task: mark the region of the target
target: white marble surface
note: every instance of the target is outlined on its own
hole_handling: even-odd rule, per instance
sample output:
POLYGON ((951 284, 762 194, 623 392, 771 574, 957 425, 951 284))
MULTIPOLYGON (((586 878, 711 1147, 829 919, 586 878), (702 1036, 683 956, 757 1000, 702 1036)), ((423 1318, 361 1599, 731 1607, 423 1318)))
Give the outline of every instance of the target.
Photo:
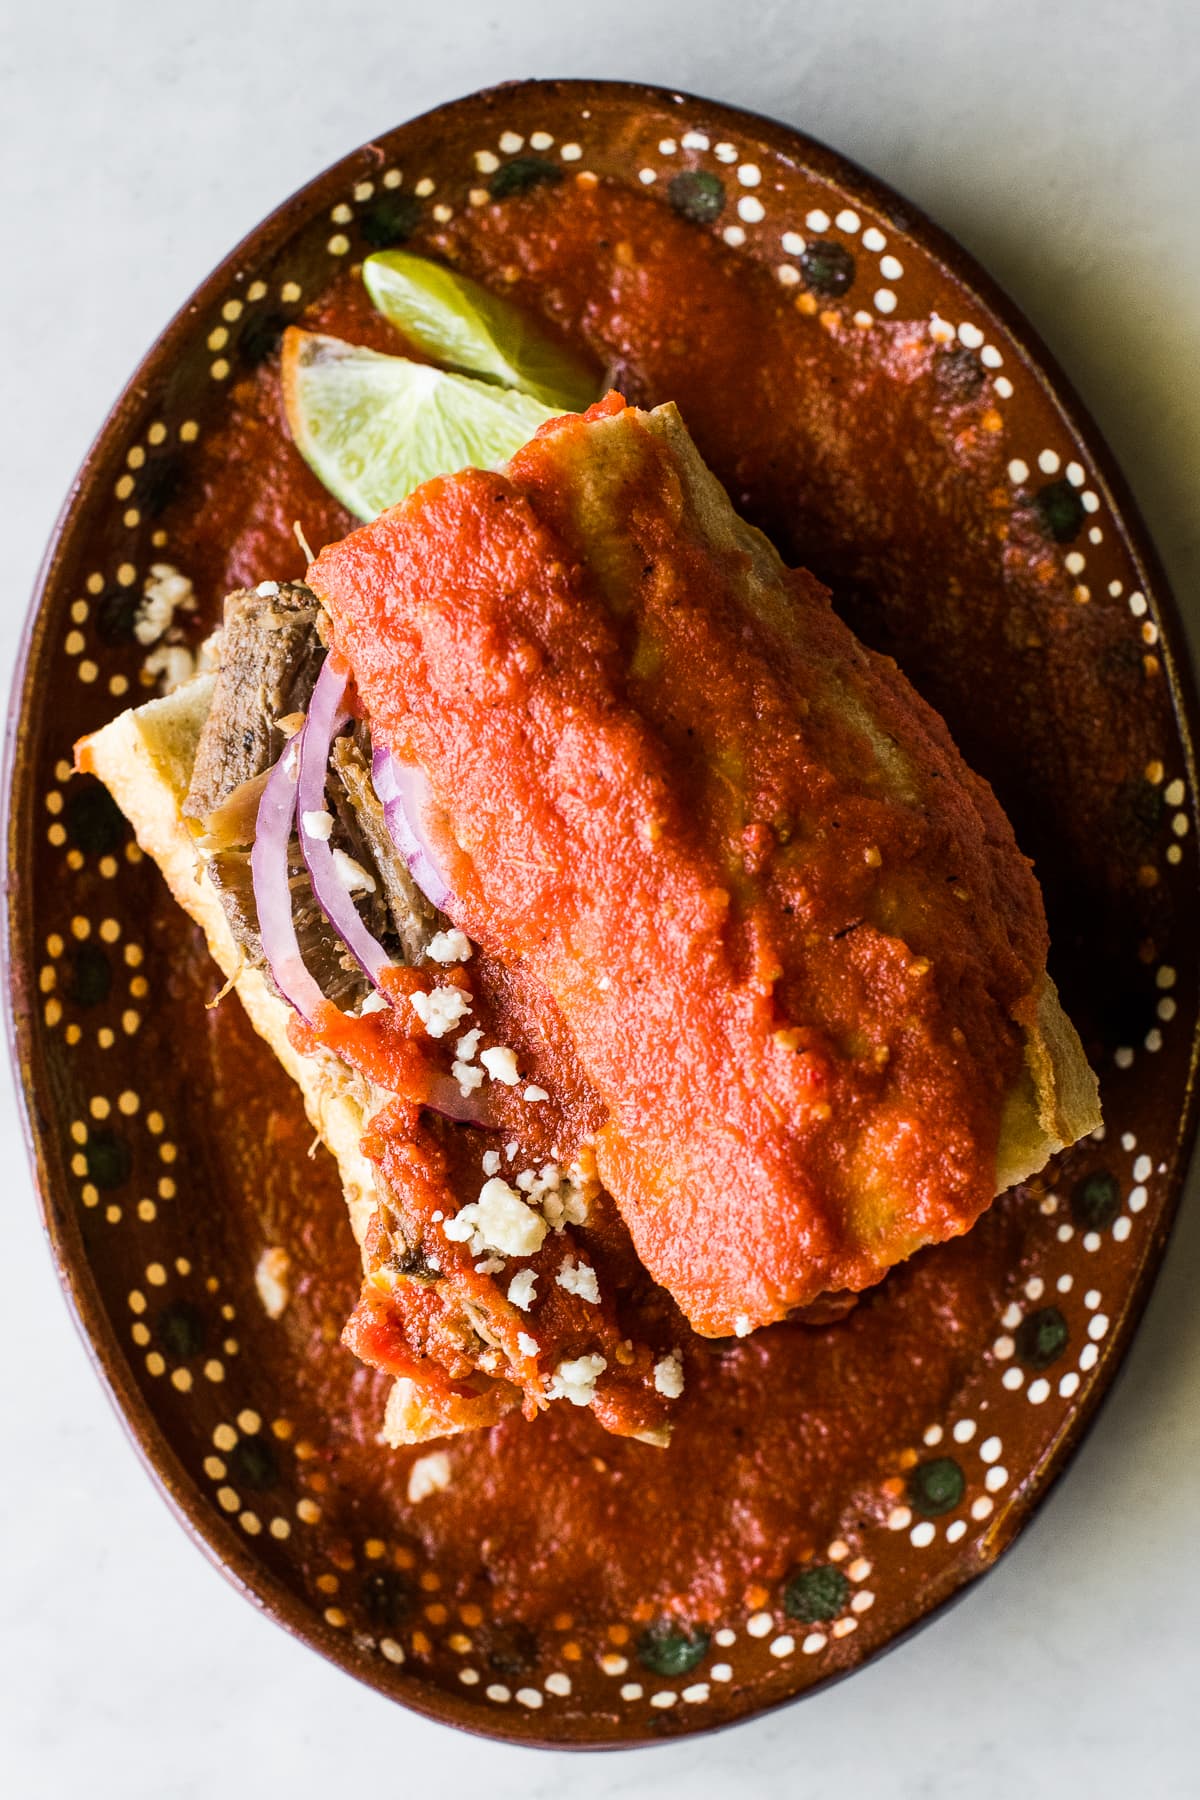
MULTIPOLYGON (((1200 356, 1200 27, 1193 0, 906 0, 842 0, 830 9, 758 0, 610 0, 592 7, 472 0, 445 7, 304 0, 208 0, 204 6, 9 0, 0 9, 0 240, 7 279, 0 286, 0 477, 6 572, 0 662, 10 667, 41 548, 82 453, 127 374, 169 314, 237 237, 312 172, 392 122, 494 79, 532 74, 610 74, 706 91, 798 122, 900 186, 975 250, 1030 313, 1100 419, 1137 491, 1193 626, 1200 627, 1200 356)), ((1200 1212, 1194 1192, 1142 1334, 1106 1416, 1040 1519, 1004 1565, 948 1618, 893 1657, 800 1708, 713 1740, 602 1759, 519 1753, 452 1735, 387 1706, 255 1615, 191 1548, 140 1469, 75 1340, 41 1241, 12 1102, 0 1096, 0 1169, 5 1197, 0 1315, 0 1522, 0 1790, 16 1799, 86 1794, 89 1800, 195 1800, 215 1794, 321 1796, 382 1775, 382 1793, 519 1796, 816 1796, 851 1790, 872 1800, 1010 1800, 1010 1796, 1196 1795, 1200 1658, 1200 1314, 1194 1298, 1200 1212)))

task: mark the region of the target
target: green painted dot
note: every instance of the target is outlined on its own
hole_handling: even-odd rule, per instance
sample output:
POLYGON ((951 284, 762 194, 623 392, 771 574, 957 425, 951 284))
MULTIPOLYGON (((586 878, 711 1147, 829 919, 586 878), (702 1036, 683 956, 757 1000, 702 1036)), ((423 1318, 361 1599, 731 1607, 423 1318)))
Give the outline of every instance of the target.
POLYGON ((1042 487, 1034 498, 1033 504, 1043 530, 1057 543, 1068 543, 1076 537, 1084 522, 1085 511, 1079 494, 1069 481, 1063 479, 1042 487))
POLYGON ((843 1611, 850 1591, 850 1583, 841 1570, 830 1564, 805 1567, 791 1577, 784 1590, 783 1605, 788 1616, 804 1623, 814 1623, 832 1620, 843 1611))
POLYGON ((109 854, 118 849, 127 834, 123 816, 108 791, 97 781, 77 778, 72 783, 65 802, 63 817, 68 839, 73 846, 89 854, 109 854))
POLYGON ((560 184, 563 179, 563 172, 556 164, 538 156, 518 156, 505 163, 490 177, 487 190, 493 199, 501 200, 525 193, 539 186, 560 184))
POLYGON ((203 1312, 191 1302, 181 1299, 170 1302, 159 1314, 155 1326, 155 1334, 162 1347, 175 1359, 184 1360, 198 1355, 204 1348, 206 1329, 203 1312))
POLYGON ((133 642, 138 611, 142 599, 136 589, 117 589, 106 591, 96 604, 95 621, 98 637, 108 646, 115 647, 133 642))
POLYGON ((289 320, 286 314, 276 311, 252 313, 247 320, 237 340, 237 354, 247 368, 256 368, 269 359, 278 349, 289 320))
POLYGON ((133 500, 146 518, 157 519, 178 495, 183 485, 186 467, 184 456, 176 450, 161 450, 151 454, 135 478, 133 500))
POLYGON ((643 1632, 636 1645, 636 1655, 644 1667, 664 1677, 677 1677, 687 1674, 700 1663, 708 1651, 710 1639, 708 1632, 701 1628, 689 1628, 668 1620, 660 1620, 643 1632))
POLYGON ((277 1482, 279 1473, 277 1457, 269 1441, 258 1435, 241 1437, 228 1458, 234 1483, 256 1491, 272 1487, 277 1482))
POLYGON ((1111 1225, 1120 1210, 1120 1189, 1116 1178, 1109 1171, 1095 1171, 1082 1178, 1072 1190, 1070 1202, 1072 1214, 1077 1224, 1086 1229, 1100 1231, 1111 1225))
POLYGON ((112 981, 112 973, 108 956, 97 945, 81 944, 73 947, 66 961, 63 982, 63 993, 70 1003, 81 1008, 90 1008, 101 1004, 109 997, 112 981))
POLYGON ((962 404, 974 398, 984 383, 986 372, 978 357, 964 346, 954 346, 939 350, 932 360, 932 371, 935 384, 941 397, 952 404, 962 404))
POLYGON ((115 1134, 106 1130, 97 1130, 90 1133, 83 1152, 87 1167, 88 1178, 97 1188, 107 1191, 120 1187, 128 1180, 132 1166, 132 1155, 126 1142, 115 1134))
POLYGON ((809 243, 800 259, 800 265, 807 287, 816 294, 829 297, 838 297, 846 293, 854 282, 856 271, 855 259, 842 244, 834 240, 817 239, 809 243))
POLYGON ((391 1569, 372 1570, 364 1577, 361 1591, 365 1610, 376 1627, 395 1630, 402 1626, 412 1613, 414 1604, 412 1588, 402 1573, 391 1569))
POLYGON ((539 1656, 539 1643, 536 1633, 528 1626, 519 1621, 492 1624, 481 1633, 478 1640, 482 1653, 492 1671, 513 1677, 525 1675, 537 1667, 539 1656))
POLYGON ((910 1503, 914 1510, 926 1517, 937 1517, 953 1510, 961 1501, 965 1488, 964 1476, 958 1463, 951 1458, 944 1457, 929 1460, 916 1466, 910 1473, 907 1484, 910 1503))
POLYGON ((1065 1318, 1058 1308, 1051 1306, 1039 1310, 1027 1316, 1022 1322, 1015 1335, 1016 1352, 1021 1361, 1038 1370, 1046 1368, 1060 1356, 1067 1345, 1069 1333, 1065 1318))
POLYGON ((710 171, 688 170, 677 174, 669 183, 667 189, 668 200, 675 210, 694 223, 704 225, 714 222, 723 211, 726 200, 725 189, 720 179, 710 171))
POLYGON ((382 196, 360 215, 360 231, 371 248, 380 249, 400 244, 412 236, 420 222, 422 209, 415 197, 403 194, 382 196))

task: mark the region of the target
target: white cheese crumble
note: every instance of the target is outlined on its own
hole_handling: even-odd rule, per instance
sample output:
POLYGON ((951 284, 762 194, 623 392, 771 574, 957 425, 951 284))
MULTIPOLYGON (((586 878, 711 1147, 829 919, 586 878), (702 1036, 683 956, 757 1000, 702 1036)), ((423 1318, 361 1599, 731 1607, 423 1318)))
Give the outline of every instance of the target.
POLYGON ((284 1248, 276 1246, 265 1249, 258 1260, 255 1270, 255 1283, 260 1300, 269 1318, 276 1320, 281 1317, 290 1300, 291 1257, 284 1248))
POLYGON ((359 863, 340 848, 334 848, 332 855, 335 877, 348 895, 352 895, 357 892, 374 893, 377 885, 373 876, 359 863))
POLYGON ((410 1503, 416 1504, 449 1486, 451 1477, 450 1459, 446 1451, 436 1451, 419 1458, 412 1464, 409 1474, 407 1496, 410 1503))
POLYGON ((514 1051, 506 1046, 493 1046, 481 1052, 479 1060, 492 1078, 507 1086, 516 1086, 520 1078, 514 1051))
POLYGON ((458 1057, 465 1062, 470 1062, 474 1059, 479 1043, 484 1035, 482 1029, 477 1027, 464 1034, 457 1040, 456 1051, 458 1057))
POLYGON ((519 1148, 518 1140, 510 1140, 505 1147, 505 1153, 507 1160, 511 1163, 515 1158, 519 1148))
POLYGON ((484 1173, 488 1176, 494 1176, 499 1174, 501 1163, 499 1152, 492 1150, 485 1152, 481 1160, 484 1173))
POLYGON ((523 1269, 514 1276, 509 1284, 507 1297, 510 1303, 522 1310, 528 1310, 535 1296, 537 1273, 530 1269, 523 1269))
POLYGON ((513 1256, 532 1256, 541 1248, 548 1228, 544 1219, 524 1202, 519 1194, 500 1178, 490 1178, 482 1187, 478 1200, 463 1207, 454 1217, 443 1224, 445 1235, 454 1241, 469 1242, 472 1256, 490 1250, 513 1256))
POLYGON ((673 1399, 680 1397, 684 1389, 684 1379, 681 1353, 677 1349, 659 1360, 654 1367, 654 1383, 656 1390, 666 1398, 673 1399))
POLYGON ((431 1037, 442 1038, 471 1010, 471 996, 455 986, 436 987, 428 993, 419 990, 410 995, 410 1004, 431 1037))
POLYGON ((591 1354, 558 1363, 549 1383, 548 1393, 549 1399, 566 1399, 576 1406, 588 1406, 593 1401, 597 1380, 607 1367, 606 1358, 599 1354, 591 1354))
POLYGON ((574 1258, 567 1257, 556 1275, 557 1284, 569 1293, 589 1303, 598 1304, 600 1299, 598 1281, 594 1267, 586 1263, 577 1263, 574 1258))
POLYGON ((525 1332, 519 1332, 517 1341, 519 1348, 524 1356, 534 1357, 540 1353, 540 1346, 537 1340, 525 1332))
POLYGON ((526 1102, 535 1103, 547 1101, 549 1097, 548 1091, 539 1086, 531 1084, 525 1088, 523 1097, 526 1102))
POLYGON ((276 596, 279 591, 279 585, 276 581, 265 580, 258 584, 255 591, 258 597, 267 598, 276 596))
POLYGON ((752 1328, 751 1321, 747 1315, 742 1314, 735 1317, 734 1324, 734 1332, 737 1337, 742 1338, 750 1335, 752 1328))
POLYGON ((469 960, 473 952, 473 947, 468 937, 461 930, 451 929, 434 935, 428 946, 428 957, 441 964, 450 964, 469 960))
POLYGON ((465 1098, 482 1085, 484 1080, 483 1071, 477 1067, 457 1059, 452 1065, 451 1073, 458 1082, 460 1094, 465 1098))
POLYGON ((142 667, 145 675, 151 683, 157 680, 164 695, 172 693, 192 679, 196 671, 196 659, 186 646, 177 644, 159 644, 144 660, 142 667))
POLYGON ((506 1266, 503 1258, 496 1256, 490 1256, 480 1261, 475 1264, 475 1272, 481 1274, 494 1274, 502 1272, 506 1266))
POLYGON ((360 1017, 389 1009, 388 1002, 382 994, 376 990, 372 990, 363 1001, 360 1008, 360 1017))
POLYGON ((332 815, 327 810, 313 810, 303 812, 301 818, 302 829, 307 836, 318 841, 327 842, 331 835, 334 822, 332 815))
POLYGON ((170 564, 156 563, 151 565, 143 589, 143 596, 134 617, 133 631, 136 642, 147 647, 157 643, 171 627, 176 610, 190 612, 196 608, 196 598, 191 580, 170 564))

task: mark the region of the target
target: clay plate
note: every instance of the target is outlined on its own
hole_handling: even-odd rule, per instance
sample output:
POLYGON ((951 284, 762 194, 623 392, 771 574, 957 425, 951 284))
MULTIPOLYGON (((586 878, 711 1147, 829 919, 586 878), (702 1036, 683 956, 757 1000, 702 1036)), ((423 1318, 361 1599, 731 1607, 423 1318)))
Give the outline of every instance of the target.
POLYGON ((873 1658, 997 1561, 1060 1474, 1117 1371, 1159 1265, 1184 1174, 1195 1118, 1197 865, 1191 695, 1178 618, 1136 510, 1095 428, 1023 318, 963 253, 889 189, 792 129, 700 99, 622 84, 544 82, 477 94, 394 130, 311 182, 233 252, 164 332, 110 415, 65 505, 34 600, 8 737, 7 922, 13 1036, 44 1219, 64 1287, 112 1397, 182 1522, 228 1577, 314 1648, 382 1692, 434 1718, 528 1744, 629 1744, 716 1727, 805 1693, 873 1658), (591 1611, 584 1568, 576 1607, 533 1633, 494 1617, 402 1487, 384 1480, 369 1431, 378 1389, 335 1342, 354 1289, 354 1261, 329 1168, 312 1162, 297 1102, 235 1016, 215 1028, 201 1006, 215 985, 190 932, 99 787, 69 775, 72 741, 136 697, 144 652, 131 630, 150 565, 175 561, 198 582, 197 638, 221 598, 198 528, 205 504, 243 477, 228 430, 239 382, 271 355, 282 323, 304 312, 370 247, 407 237, 419 247, 504 229, 504 208, 596 176, 687 219, 696 249, 737 258, 749 296, 771 280, 793 301, 817 373, 909 341, 922 369, 907 401, 800 472, 794 511, 774 511, 752 451, 731 469, 695 395, 675 396, 737 498, 830 579, 856 628, 901 659, 1004 799, 1046 886, 1057 978, 1101 1077, 1107 1127, 1019 1195, 1020 1236, 996 1306, 974 1311, 968 1372, 940 1411, 882 1436, 875 1480, 843 1499, 801 1582, 728 1593, 703 1639, 645 1642, 643 1608, 620 1620, 591 1611), (267 1318, 253 1276, 263 1246, 283 1241, 294 1249, 293 1297, 281 1321, 267 1318), (953 481, 928 477, 955 455, 953 481))

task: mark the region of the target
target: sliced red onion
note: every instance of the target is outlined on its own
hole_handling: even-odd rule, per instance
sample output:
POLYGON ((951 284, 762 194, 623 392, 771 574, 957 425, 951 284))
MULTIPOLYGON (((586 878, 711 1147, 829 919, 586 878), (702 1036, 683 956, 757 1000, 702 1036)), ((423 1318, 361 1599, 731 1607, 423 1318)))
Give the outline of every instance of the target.
POLYGON ((263 950, 279 991, 310 1024, 325 997, 303 962, 294 926, 288 864, 290 843, 296 814, 298 744, 293 738, 269 776, 259 804, 251 856, 251 871, 263 950))
POLYGON ((353 898, 339 877, 331 844, 308 831, 305 821, 309 814, 325 812, 326 780, 333 739, 349 716, 343 704, 349 679, 349 671, 332 654, 327 656, 314 688, 304 726, 299 734, 299 775, 296 798, 300 844, 317 901, 328 921, 377 988, 384 971, 393 965, 382 945, 371 935, 358 912, 353 898))
POLYGON ((415 882, 430 903, 440 911, 447 911, 453 897, 449 881, 441 868, 424 822, 431 797, 427 777, 418 766, 402 762, 383 747, 375 748, 372 760, 372 778, 376 793, 384 809, 385 821, 398 850, 415 882))

